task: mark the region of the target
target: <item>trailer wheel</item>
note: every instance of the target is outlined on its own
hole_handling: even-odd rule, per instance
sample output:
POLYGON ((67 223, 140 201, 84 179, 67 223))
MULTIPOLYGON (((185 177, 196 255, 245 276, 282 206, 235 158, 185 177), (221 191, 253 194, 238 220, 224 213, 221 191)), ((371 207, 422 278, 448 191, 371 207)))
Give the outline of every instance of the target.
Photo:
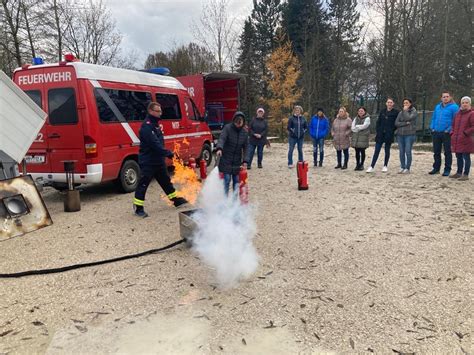
POLYGON ((137 188, 139 180, 140 173, 140 169, 138 163, 133 160, 126 160, 123 165, 121 169, 117 180, 117 184, 120 190, 125 193, 133 192, 137 188))
POLYGON ((206 143, 203 146, 199 159, 202 159, 206 161, 207 166, 211 166, 210 165, 212 161, 212 150, 210 144, 206 143))

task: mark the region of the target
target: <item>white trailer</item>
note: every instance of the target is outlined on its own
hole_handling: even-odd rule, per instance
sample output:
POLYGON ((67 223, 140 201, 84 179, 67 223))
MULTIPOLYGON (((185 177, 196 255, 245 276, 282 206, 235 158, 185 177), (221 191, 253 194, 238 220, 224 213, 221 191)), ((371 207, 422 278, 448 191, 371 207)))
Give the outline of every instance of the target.
POLYGON ((18 176, 18 166, 24 158, 30 146, 36 138, 46 119, 47 114, 30 99, 3 71, 0 71, 0 180, 2 180, 18 176))

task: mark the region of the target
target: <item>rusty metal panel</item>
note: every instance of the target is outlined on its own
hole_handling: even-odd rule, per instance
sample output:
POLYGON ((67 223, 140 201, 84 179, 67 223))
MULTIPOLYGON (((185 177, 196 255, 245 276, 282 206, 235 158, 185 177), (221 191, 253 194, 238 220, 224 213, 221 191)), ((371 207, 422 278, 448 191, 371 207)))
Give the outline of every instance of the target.
POLYGON ((31 176, 28 175, 0 181, 0 240, 8 239, 17 236, 51 225, 53 223, 48 211, 40 194, 31 176))

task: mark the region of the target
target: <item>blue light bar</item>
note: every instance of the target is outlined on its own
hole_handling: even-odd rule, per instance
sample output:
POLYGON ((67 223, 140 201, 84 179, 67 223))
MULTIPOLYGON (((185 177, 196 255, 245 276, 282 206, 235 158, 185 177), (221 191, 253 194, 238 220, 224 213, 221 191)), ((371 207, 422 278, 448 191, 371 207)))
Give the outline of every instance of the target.
POLYGON ((164 67, 158 67, 154 68, 146 69, 145 71, 150 73, 162 75, 166 75, 165 76, 170 74, 170 70, 168 68, 164 67))
POLYGON ((33 65, 39 65, 44 64, 44 62, 42 58, 40 57, 34 57, 33 60, 33 65))

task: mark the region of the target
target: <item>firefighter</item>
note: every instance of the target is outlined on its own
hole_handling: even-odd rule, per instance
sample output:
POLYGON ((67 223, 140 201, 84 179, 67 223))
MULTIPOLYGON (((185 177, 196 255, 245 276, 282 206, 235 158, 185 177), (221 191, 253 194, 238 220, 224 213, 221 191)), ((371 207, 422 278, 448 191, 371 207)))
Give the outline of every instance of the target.
POLYGON ((160 127, 159 123, 162 113, 161 105, 156 102, 150 102, 147 108, 148 113, 139 131, 140 145, 138 160, 140 168, 140 178, 139 183, 135 192, 134 202, 134 212, 136 216, 144 218, 148 216, 144 209, 144 205, 145 195, 148 187, 153 178, 155 178, 168 197, 173 203, 176 208, 188 202, 186 199, 177 196, 177 193, 169 177, 165 161, 165 158, 173 158, 174 153, 166 149, 165 150, 163 133, 160 127))

